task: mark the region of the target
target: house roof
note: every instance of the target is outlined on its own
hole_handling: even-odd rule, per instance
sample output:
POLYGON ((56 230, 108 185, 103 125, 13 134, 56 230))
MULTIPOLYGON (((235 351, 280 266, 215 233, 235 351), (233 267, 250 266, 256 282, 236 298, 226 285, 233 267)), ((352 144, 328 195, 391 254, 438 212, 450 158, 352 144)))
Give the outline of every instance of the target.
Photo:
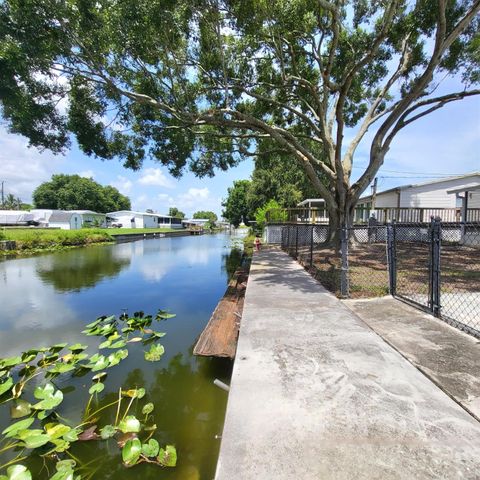
POLYGON ((63 211, 54 211, 51 215, 48 222, 53 223, 70 222, 71 219, 74 214, 75 216, 75 212, 63 211))
POLYGON ((309 198, 311 199, 306 199, 296 205, 299 206, 303 206, 309 204, 307 203, 316 202, 320 202, 325 203, 325 200, 322 198, 309 198))
POLYGON ((158 213, 141 212, 135 211, 122 210, 122 211, 109 212, 105 215, 112 216, 125 214, 123 215, 130 215, 149 216, 155 217, 170 218, 178 218, 176 217, 175 217, 158 213))
MULTIPOLYGON (((394 192, 398 192, 412 188, 415 188, 428 185, 432 185, 447 182, 454 180, 471 178, 476 177, 480 177, 480 172, 472 172, 464 175, 448 177, 427 182, 424 182, 416 184, 411 184, 403 185, 395 187, 379 192, 377 192, 376 196, 383 194, 394 192)), ((360 198, 358 201, 359 202, 365 201, 370 199, 373 195, 368 195, 360 198)), ((458 187, 456 187, 461 189, 458 191, 464 191, 464 188, 458 187)), ((452 193, 449 190, 448 193, 452 193)))
POLYGON ((480 182, 476 182, 476 183, 469 184, 455 189, 449 190, 447 190, 447 193, 450 194, 462 193, 466 191, 471 192, 480 190, 480 182))
POLYGON ((71 212, 77 213, 82 215, 83 214, 88 214, 102 216, 106 215, 104 213, 100 213, 89 210, 68 210, 71 212))

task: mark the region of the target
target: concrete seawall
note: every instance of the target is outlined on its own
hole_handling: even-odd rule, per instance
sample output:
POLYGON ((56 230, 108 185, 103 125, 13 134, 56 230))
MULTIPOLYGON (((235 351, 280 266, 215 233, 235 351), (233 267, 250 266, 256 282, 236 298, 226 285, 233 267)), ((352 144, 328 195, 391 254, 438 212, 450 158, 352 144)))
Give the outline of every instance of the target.
POLYGON ((127 242, 134 241, 146 238, 159 238, 172 237, 191 236, 191 231, 184 231, 166 232, 158 232, 138 233, 120 234, 116 234, 112 235, 117 243, 122 243, 127 242))
POLYGON ((301 480, 478 479, 480 470, 480 424, 367 326, 363 321, 320 285, 286 254, 276 250, 265 250, 254 256, 250 273, 216 476, 216 480, 301 480))

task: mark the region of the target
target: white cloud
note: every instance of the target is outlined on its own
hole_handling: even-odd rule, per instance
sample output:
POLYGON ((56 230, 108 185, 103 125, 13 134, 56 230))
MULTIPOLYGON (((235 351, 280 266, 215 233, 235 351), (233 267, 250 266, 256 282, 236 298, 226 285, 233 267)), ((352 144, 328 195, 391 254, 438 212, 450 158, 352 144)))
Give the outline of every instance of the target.
POLYGON ((125 177, 121 175, 118 175, 116 180, 110 182, 110 185, 116 188, 123 194, 128 194, 131 190, 133 185, 132 181, 125 177))
POLYGON ((201 210, 206 210, 217 211, 220 205, 221 201, 219 198, 212 196, 210 191, 207 187, 201 188, 197 188, 191 187, 186 192, 178 195, 174 200, 175 205, 181 210, 190 213, 201 210))
POLYGON ((170 207, 176 207, 190 216, 195 212, 201 210, 208 210, 218 212, 221 203, 221 199, 213 196, 207 187, 201 188, 197 188, 191 187, 186 192, 175 195, 170 195, 166 193, 161 193, 154 196, 142 194, 132 200, 132 205, 134 210, 143 210, 150 208, 159 213, 163 214, 167 214, 170 207))
POLYGON ((88 170, 80 172, 77 174, 81 177, 88 178, 94 178, 94 174, 93 170, 88 170))
POLYGON ((4 127, 0 127, 0 180, 5 181, 5 193, 10 193, 21 198, 24 202, 30 202, 33 190, 42 183, 49 180, 52 174, 59 171, 61 165, 65 162, 64 157, 54 155, 50 152, 46 151, 41 153, 33 147, 29 148, 26 140, 20 136, 8 133, 4 127))
POLYGON ((143 175, 139 178, 138 183, 145 185, 158 186, 166 188, 172 188, 174 187, 173 183, 170 178, 169 178, 163 173, 161 169, 157 168, 147 168, 143 173, 143 175))

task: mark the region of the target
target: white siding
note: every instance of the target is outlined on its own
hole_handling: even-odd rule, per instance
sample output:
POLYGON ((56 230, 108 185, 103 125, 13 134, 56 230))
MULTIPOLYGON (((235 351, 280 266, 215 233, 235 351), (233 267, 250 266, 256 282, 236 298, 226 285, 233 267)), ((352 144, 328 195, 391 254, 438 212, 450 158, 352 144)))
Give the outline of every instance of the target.
POLYGON ((476 192, 471 192, 469 195, 468 204, 468 208, 480 208, 480 191, 474 191, 476 192))
POLYGON ((144 229, 145 228, 158 228, 157 217, 152 216, 148 215, 144 215, 142 221, 144 229))
POLYGON ((480 175, 466 180, 465 178, 451 179, 445 181, 423 185, 402 189, 400 200, 400 207, 431 208, 456 208, 456 195, 447 193, 448 190, 452 190, 461 187, 474 181, 480 181, 480 175))
POLYGON ((63 230, 73 230, 80 229, 82 226, 82 219, 80 215, 76 214, 72 214, 72 215, 69 222, 68 221, 62 222, 49 222, 48 227, 51 228, 59 228, 63 230))
POLYGON ((395 190, 394 192, 379 193, 376 197, 375 206, 376 209, 385 208, 394 208, 398 207, 398 194, 395 190))

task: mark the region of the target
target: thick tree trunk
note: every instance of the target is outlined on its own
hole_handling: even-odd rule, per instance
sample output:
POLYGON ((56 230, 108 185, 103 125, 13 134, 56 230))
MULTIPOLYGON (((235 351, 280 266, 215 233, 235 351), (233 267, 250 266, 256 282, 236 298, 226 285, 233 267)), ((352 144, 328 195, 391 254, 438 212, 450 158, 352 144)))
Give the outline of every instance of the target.
POLYGON ((329 244, 335 247, 338 252, 340 250, 341 242, 341 230, 344 226, 349 227, 353 224, 355 206, 348 197, 347 191, 345 193, 345 197, 336 205, 343 205, 343 208, 336 206, 333 207, 327 206, 329 213, 329 225, 330 227, 328 240, 329 244))

